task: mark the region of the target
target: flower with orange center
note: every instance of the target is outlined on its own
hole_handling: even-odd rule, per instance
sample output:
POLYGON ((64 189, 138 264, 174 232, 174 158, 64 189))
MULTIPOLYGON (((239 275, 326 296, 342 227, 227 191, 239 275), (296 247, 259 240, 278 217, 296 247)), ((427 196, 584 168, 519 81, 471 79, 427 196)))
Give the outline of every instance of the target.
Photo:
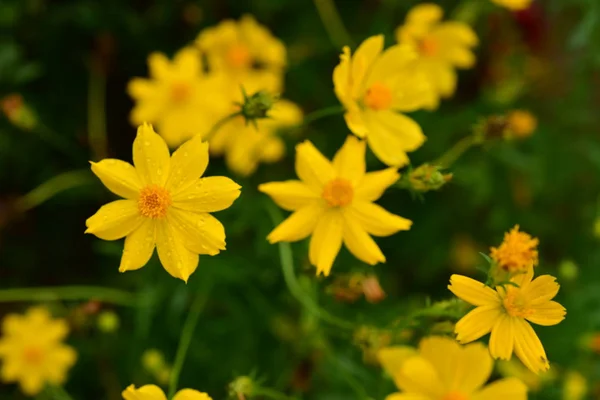
POLYGON ((340 60, 333 73, 334 88, 337 96, 346 109, 345 118, 348 127, 356 136, 366 139, 369 146, 378 158, 387 165, 399 167, 409 163, 407 153, 415 150, 423 144, 425 138, 419 125, 415 121, 400 113, 414 111, 423 107, 427 102, 430 96, 431 87, 422 74, 412 69, 411 64, 416 57, 416 53, 402 46, 394 46, 383 52, 384 41, 383 34, 366 39, 352 56, 349 47, 344 47, 340 60))
MULTIPOLYGON (((133 385, 131 385, 122 392, 123 400, 167 400, 167 397, 161 388, 155 385, 145 385, 137 388, 133 385)), ((212 400, 212 398, 206 393, 191 389, 182 389, 175 394, 172 398, 172 400, 212 400)))
POLYGON ((24 315, 10 314, 5 317, 2 323, 2 331, 3 335, 0 339, 0 360, 2 360, 2 367, 0 375, 3 382, 18 382, 23 392, 27 395, 33 396, 40 392, 46 384, 60 385, 65 382, 68 370, 73 366, 77 357, 76 352, 69 346, 62 343, 69 331, 68 326, 63 319, 52 319, 47 309, 40 307, 32 307, 24 315))
POLYGON ((400 178, 396 168, 367 173, 365 161, 366 143, 350 135, 331 163, 308 140, 296 146, 296 171, 300 181, 296 180, 268 183, 259 186, 259 190, 267 194, 281 207, 294 213, 270 233, 267 239, 272 243, 298 241, 312 235, 309 248, 309 260, 317 269, 317 274, 329 275, 332 265, 343 243, 354 256, 368 264, 373 265, 385 261, 385 257, 370 235, 379 236, 389 236, 401 230, 409 230, 411 221, 390 213, 372 202, 379 198, 385 190, 400 178))
POLYGON ((438 107, 440 98, 446 98, 452 96, 456 89, 457 77, 455 68, 467 69, 472 67, 475 63, 475 57, 471 49, 478 44, 478 39, 475 33, 468 25, 461 22, 453 21, 441 22, 443 11, 437 4, 423 3, 412 8, 407 15, 405 23, 396 30, 396 36, 398 43, 408 46, 414 50, 419 55, 413 63, 414 69, 424 74, 433 88, 427 103, 428 109, 434 109, 438 107))
POLYGON ((199 254, 215 255, 225 248, 225 232, 221 223, 209 213, 228 208, 240 194, 240 186, 227 177, 201 177, 208 164, 208 144, 198 135, 184 143, 170 156, 166 143, 147 123, 139 127, 133 146, 133 165, 116 159, 108 159, 92 164, 92 170, 109 190, 125 199, 112 202, 100 208, 97 213, 86 221, 87 232, 105 240, 115 240, 126 237, 119 272, 140 269, 148 262, 156 246, 160 261, 169 274, 186 282, 198 265, 199 254))
POLYGON ((527 271, 511 278, 510 283, 493 289, 473 279, 459 275, 451 275, 449 288, 457 297, 477 307, 456 323, 455 331, 459 342, 466 343, 474 341, 491 332, 489 347, 490 353, 494 359, 509 360, 514 352, 528 369, 537 374, 550 368, 543 346, 529 322, 544 326, 556 325, 564 319, 566 312, 564 307, 551 299, 555 297, 559 289, 556 279, 548 274, 533 279, 533 267, 529 267, 527 271))
POLYGON ((505 233, 504 240, 500 246, 491 248, 491 257, 495 262, 497 266, 511 274, 527 272, 529 268, 537 266, 538 262, 538 254, 537 247, 540 241, 524 232, 519 231, 519 225, 517 225, 510 231, 505 233))
POLYGON ((418 349, 405 346, 390 347, 379 350, 378 357, 381 364, 388 374, 393 378, 396 385, 402 392, 388 395, 385 400, 527 400, 527 388, 521 381, 515 378, 502 379, 485 386, 492 372, 493 366, 493 361, 485 347, 479 343, 461 346, 453 338, 433 336, 421 340, 418 349))

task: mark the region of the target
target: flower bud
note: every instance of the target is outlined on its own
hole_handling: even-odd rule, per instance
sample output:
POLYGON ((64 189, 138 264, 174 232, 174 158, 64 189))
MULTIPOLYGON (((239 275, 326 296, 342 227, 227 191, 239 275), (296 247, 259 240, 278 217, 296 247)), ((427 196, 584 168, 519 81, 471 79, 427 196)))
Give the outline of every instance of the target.
POLYGON ((0 108, 9 121, 15 126, 24 130, 31 130, 37 125, 37 119, 32 109, 25 104, 21 95, 16 93, 7 96, 0 100, 0 108))
POLYGON ((278 99, 278 96, 273 95, 265 91, 259 91, 249 96, 243 90, 243 96, 244 100, 242 104, 240 104, 240 113, 246 121, 246 123, 250 122, 256 125, 256 120, 261 119, 269 118, 269 112, 278 99))
POLYGON ((412 189, 419 192, 425 192, 433 190, 439 190, 441 187, 452 179, 452 173, 445 174, 441 172, 441 167, 439 166, 427 164, 423 164, 409 173, 409 181, 412 189))
POLYGON ((111 311, 102 311, 98 316, 97 325, 100 330, 105 333, 113 333, 119 329, 120 324, 120 320, 118 316, 115 312, 111 311))

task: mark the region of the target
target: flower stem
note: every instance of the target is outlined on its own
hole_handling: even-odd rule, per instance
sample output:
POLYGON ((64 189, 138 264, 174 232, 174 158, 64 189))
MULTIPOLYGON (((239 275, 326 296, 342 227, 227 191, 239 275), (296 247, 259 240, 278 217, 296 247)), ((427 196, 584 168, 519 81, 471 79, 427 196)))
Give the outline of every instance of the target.
POLYGON ((199 319, 200 314, 204 308, 208 299, 210 290, 210 285, 209 280, 205 277, 202 287, 198 291, 183 327, 172 371, 169 382, 169 392, 168 399, 170 399, 174 396, 178 386, 179 378, 195 329, 199 319))
POLYGON ((333 0, 314 0, 315 6, 325 28, 332 42, 336 47, 341 49, 344 45, 353 46, 353 42, 350 35, 344 25, 333 0))
POLYGON ((99 160, 107 157, 106 111, 105 109, 106 95, 106 78, 104 74, 92 68, 90 72, 88 92, 88 140, 94 156, 94 160, 99 160))
POLYGON ((235 112, 230 114, 224 117, 215 123, 209 132, 205 135, 204 139, 205 141, 209 141, 212 137, 221 128, 227 123, 242 114, 238 111, 235 112))
POLYGON ((16 288, 0 290, 0 303, 7 302, 19 302, 26 301, 37 302, 67 300, 87 300, 92 299, 124 306, 130 306, 135 307, 139 305, 138 299, 135 295, 125 291, 110 288, 93 286, 61 286, 57 287, 16 288))
POLYGON ((340 105, 336 105, 316 110, 306 115, 303 119, 301 123, 290 129, 290 134, 296 133, 296 132, 301 130, 304 127, 318 120, 326 117, 343 113, 346 109, 340 105))
POLYGON ((478 143, 474 135, 469 135, 471 136, 464 137, 432 164, 437 165, 442 168, 448 168, 462 156, 465 152, 478 143))
POLYGON ((90 172, 87 170, 78 170, 76 171, 71 171, 57 175, 37 187, 17 200, 16 203, 17 210, 24 212, 38 206, 61 192, 75 187, 84 185, 92 182, 90 172))

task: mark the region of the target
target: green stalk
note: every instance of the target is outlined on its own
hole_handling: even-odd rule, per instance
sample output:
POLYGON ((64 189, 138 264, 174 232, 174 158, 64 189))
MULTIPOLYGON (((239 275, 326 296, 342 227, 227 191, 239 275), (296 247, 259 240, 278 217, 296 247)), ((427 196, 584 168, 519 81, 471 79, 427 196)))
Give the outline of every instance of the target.
POLYGON ((478 143, 474 135, 470 135, 460 140, 437 160, 432 163, 433 165, 437 165, 444 169, 448 168, 462 156, 465 152, 478 143))
POLYGON ((35 302, 58 301, 70 300, 72 301, 92 299, 118 305, 135 307, 139 305, 138 299, 135 295, 125 291, 110 288, 93 286, 61 286, 57 287, 17 288, 0 290, 0 303, 7 302, 35 302))
POLYGON ((344 46, 353 46, 353 42, 350 35, 345 27, 333 0, 314 0, 315 6, 325 28, 333 44, 340 49, 344 46))
POLYGON ((238 111, 228 115, 224 117, 215 123, 211 129, 206 135, 204 138, 205 141, 209 141, 212 137, 213 135, 217 133, 219 129, 221 129, 224 125, 237 117, 241 115, 242 114, 238 111))

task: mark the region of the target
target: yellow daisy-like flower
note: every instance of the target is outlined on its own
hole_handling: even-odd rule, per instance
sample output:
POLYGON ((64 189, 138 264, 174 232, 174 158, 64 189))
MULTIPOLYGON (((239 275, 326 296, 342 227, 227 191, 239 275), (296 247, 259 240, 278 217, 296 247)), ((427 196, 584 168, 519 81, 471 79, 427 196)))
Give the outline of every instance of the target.
POLYGON ((410 162, 406 153, 418 149, 426 139, 420 127, 415 121, 399 112, 411 112, 423 107, 430 97, 431 88, 421 74, 409 67, 416 58, 416 54, 404 46, 394 46, 383 52, 384 40, 383 34, 366 39, 351 56, 349 47, 344 47, 340 62, 335 68, 333 74, 334 89, 337 97, 346 109, 345 120, 350 130, 360 138, 366 138, 370 148, 381 161, 390 166, 400 167, 410 162))
POLYGON ((515 378, 502 379, 484 387, 492 372, 494 362, 483 344, 476 343, 465 346, 459 345, 455 340, 445 337, 434 337, 424 338, 420 343, 418 350, 410 347, 397 346, 379 350, 378 357, 383 367, 393 378, 396 385, 402 392, 389 395, 385 400, 527 400, 527 388, 522 382, 515 378))
POLYGON ((424 73, 433 87, 428 103, 428 108, 433 109, 437 108, 440 98, 446 98, 452 96, 455 92, 457 80, 456 68, 470 68, 477 62, 471 49, 478 44, 478 39, 474 31, 466 24, 454 21, 441 22, 443 11, 438 5, 427 3, 416 5, 407 15, 405 23, 396 30, 396 38, 398 42, 409 46, 418 53, 418 58, 413 65, 415 69, 424 73))
POLYGON ((0 375, 3 382, 18 382, 22 390, 26 395, 33 396, 40 392, 47 383, 56 385, 60 385, 65 382, 68 370, 74 365, 77 355, 73 348, 62 343, 69 331, 67 323, 62 319, 52 319, 47 309, 43 307, 32 307, 24 315, 10 314, 5 317, 2 323, 2 329, 3 335, 0 339, 0 357, 2 364, 0 375))
MULTIPOLYGON (((134 385, 131 385, 122 392, 123 400, 167 400, 167 397, 161 388, 155 385, 145 385, 136 389, 134 385)), ((212 398, 206 393, 191 389, 182 389, 175 394, 172 400, 212 400, 212 398)))
POLYGON ((408 230, 412 222, 387 211, 372 202, 379 198, 387 188, 399 179, 396 167, 376 172, 366 173, 365 157, 366 143, 350 135, 331 163, 308 141, 296 145, 296 172, 300 180, 268 183, 259 186, 259 190, 269 195, 281 207, 294 213, 270 233, 267 239, 272 243, 283 241, 289 242, 301 240, 312 234, 309 250, 309 258, 312 265, 316 266, 318 274, 329 275, 333 263, 343 243, 354 256, 368 264, 373 265, 386 260, 384 255, 369 234, 376 236, 389 236, 401 230, 408 230))
POLYGON ((494 247, 491 248, 491 257, 499 267, 511 274, 520 273, 524 273, 538 264, 538 254, 537 247, 540 241, 524 232, 519 231, 519 225, 516 225, 513 229, 505 234, 503 242, 498 248, 494 247))
POLYGON ((493 4, 494 3, 500 6, 504 7, 513 11, 517 11, 524 10, 528 8, 529 8, 533 1, 534 0, 491 0, 493 4))
POLYGON ((150 79, 140 78, 135 78, 130 81, 128 87, 128 93, 136 103, 130 117, 133 125, 139 125, 147 121, 156 125, 160 133, 170 147, 176 147, 186 140, 197 134, 206 134, 217 120, 220 115, 226 114, 229 106, 227 97, 223 95, 223 82, 217 77, 208 76, 204 73, 199 52, 194 47, 188 47, 179 51, 171 62, 162 53, 154 53, 149 56, 148 60, 150 79))
POLYGON ((559 289, 555 276, 543 275, 533 280, 533 266, 527 272, 513 277, 510 284, 495 287, 495 290, 473 279, 459 275, 451 275, 449 288, 457 297, 477 307, 456 323, 455 331, 459 342, 468 343, 478 339, 491 332, 489 347, 492 358, 506 360, 510 359, 514 351, 525 366, 535 373, 549 369, 549 364, 543 346, 529 322, 544 326, 556 325, 565 318, 566 311, 564 307, 551 299, 555 297, 559 289))
POLYGON ((155 133, 151 125, 145 124, 139 127, 133 146, 133 165, 120 160, 106 159, 92 165, 92 170, 109 190, 125 199, 112 202, 100 208, 97 213, 86 221, 87 233, 91 233, 104 240, 116 240, 125 237, 125 245, 119 269, 121 272, 140 269, 148 262, 156 246, 160 261, 169 274, 186 282, 198 265, 199 254, 215 255, 225 248, 225 231, 221 223, 209 213, 228 208, 240 194, 240 186, 227 177, 201 177, 205 171, 209 160, 207 143, 198 135, 183 144, 171 156, 164 140, 155 133))
POLYGON ((197 38, 195 44, 207 57, 209 68, 213 71, 224 73, 235 87, 239 88, 239 84, 244 84, 249 80, 261 80, 261 89, 276 92, 281 91, 283 80, 283 73, 286 63, 286 49, 282 42, 273 36, 267 28, 257 23, 253 16, 245 15, 238 22, 231 20, 225 20, 215 27, 204 29, 197 38))

